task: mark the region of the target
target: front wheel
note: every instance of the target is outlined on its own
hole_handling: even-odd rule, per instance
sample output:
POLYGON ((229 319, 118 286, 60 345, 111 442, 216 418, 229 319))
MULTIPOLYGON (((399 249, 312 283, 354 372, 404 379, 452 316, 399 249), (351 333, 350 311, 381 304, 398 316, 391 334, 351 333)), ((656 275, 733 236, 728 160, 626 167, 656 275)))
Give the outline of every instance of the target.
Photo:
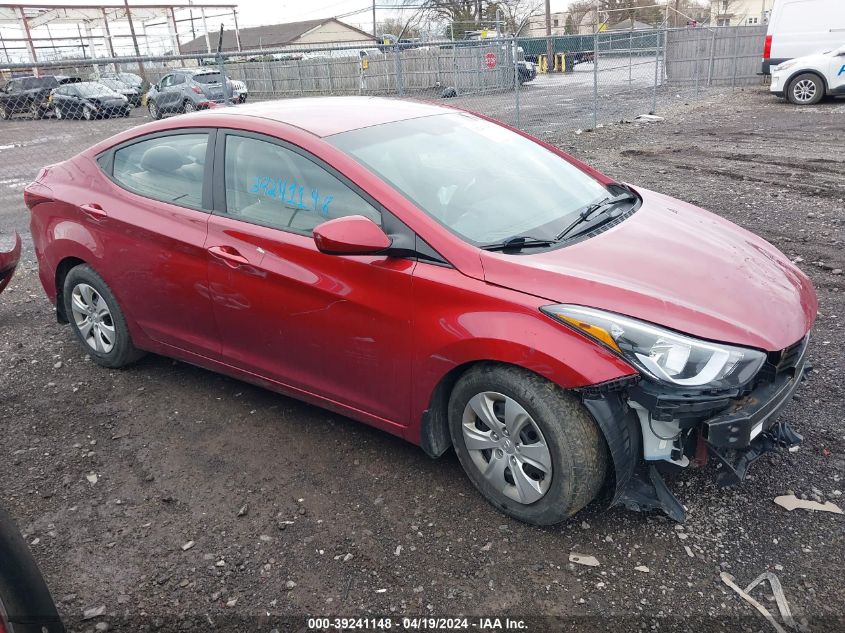
POLYGON ((94 118, 94 114, 93 110, 89 107, 84 105, 82 114, 84 119, 89 121, 93 119, 94 118))
POLYGON ((88 265, 82 264, 72 269, 65 279, 63 290, 63 298, 66 314, 75 333, 85 350, 97 364, 110 368, 118 368, 132 363, 143 355, 133 344, 122 310, 114 294, 99 274, 88 265))
POLYGON ((458 381, 451 395, 449 405, 449 423, 452 440, 459 460, 473 484, 492 505, 516 519, 535 525, 549 525, 563 521, 578 512, 597 496, 605 480, 608 463, 607 449, 600 429, 578 398, 537 375, 517 367, 489 364, 473 368, 458 381))
POLYGON ((54 106, 54 115, 57 120, 61 120, 63 118, 63 114, 61 108, 57 106, 54 106))
POLYGON ((184 103, 183 108, 183 112, 186 113, 191 113, 196 111, 197 109, 193 102, 187 99, 184 103))
POLYGON ((148 110, 150 115, 153 119, 158 120, 162 118, 161 112, 155 101, 149 99, 148 104, 148 110))
POLYGON ((814 105, 821 101, 825 93, 824 83, 820 77, 812 73, 804 73, 794 78, 790 83, 786 93, 787 99, 792 103, 798 105, 814 105))

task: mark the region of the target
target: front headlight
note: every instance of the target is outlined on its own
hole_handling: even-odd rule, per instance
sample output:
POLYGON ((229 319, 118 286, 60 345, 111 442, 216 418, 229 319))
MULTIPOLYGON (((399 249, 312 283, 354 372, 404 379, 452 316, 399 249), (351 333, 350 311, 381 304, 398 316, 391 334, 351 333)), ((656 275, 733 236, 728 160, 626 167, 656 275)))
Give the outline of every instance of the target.
POLYGON ((649 323, 620 315, 575 305, 555 305, 542 308, 543 312, 595 339, 620 355, 648 377, 667 384, 688 388, 727 389, 742 386, 755 376, 766 360, 766 354, 762 351, 706 341, 687 336, 649 323))
POLYGON ((781 71, 786 70, 791 67, 795 65, 798 61, 792 60, 781 63, 774 67, 774 70, 778 72, 781 71))

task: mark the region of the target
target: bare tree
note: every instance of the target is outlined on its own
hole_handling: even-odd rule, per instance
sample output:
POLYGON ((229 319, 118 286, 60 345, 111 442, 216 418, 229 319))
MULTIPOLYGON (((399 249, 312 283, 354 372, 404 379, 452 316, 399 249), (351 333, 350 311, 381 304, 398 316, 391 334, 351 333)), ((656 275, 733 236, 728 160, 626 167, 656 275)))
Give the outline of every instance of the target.
POLYGON ((518 36, 527 24, 530 17, 536 13, 543 3, 543 0, 499 0, 498 2, 492 3, 494 7, 498 8, 504 18, 505 26, 505 30, 518 36))

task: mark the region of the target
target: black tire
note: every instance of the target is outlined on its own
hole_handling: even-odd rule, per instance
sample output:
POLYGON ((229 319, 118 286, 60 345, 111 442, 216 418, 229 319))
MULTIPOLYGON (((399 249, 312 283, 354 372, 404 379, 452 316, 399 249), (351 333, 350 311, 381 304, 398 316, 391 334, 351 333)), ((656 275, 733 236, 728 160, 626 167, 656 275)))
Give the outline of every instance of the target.
POLYGON ((34 559, 11 517, 0 507, 0 559, 3 563, 0 567, 0 617, 5 618, 9 633, 63 633, 65 629, 60 619, 48 588, 34 559))
POLYGON ((0 119, 7 120, 11 119, 11 112, 5 105, 1 107, 0 108, 0 119))
POLYGON ((551 525, 565 520, 581 510, 597 496, 605 482, 608 466, 607 448, 601 431, 578 397, 539 376, 521 368, 490 363, 474 367, 461 377, 451 394, 449 404, 449 423, 452 442, 460 462, 473 484, 490 503, 509 516, 532 525, 551 525), (464 410, 475 395, 487 391, 496 392, 514 400, 529 414, 542 433, 551 456, 552 478, 547 491, 539 500, 527 505, 513 499, 499 490, 486 479, 474 462, 466 446, 462 429, 464 410))
POLYGON ((193 104, 193 102, 188 99, 183 102, 182 111, 184 113, 191 113, 197 111, 197 107, 193 104))
POLYGON ((82 118, 89 121, 95 119, 95 114, 92 109, 87 106, 83 106, 82 111, 82 118))
POLYGON ((61 108, 58 106, 54 106, 54 115, 57 120, 60 120, 64 118, 61 108))
POLYGON ((820 102, 825 96, 825 84, 821 77, 813 73, 804 73, 795 77, 790 81, 786 91, 786 96, 789 102, 796 105, 814 105, 820 102))
POLYGON ((145 354, 134 346, 119 303, 117 299, 109 287, 96 271, 86 264, 81 264, 70 270, 65 279, 63 287, 63 297, 65 313, 76 336, 83 348, 97 364, 111 368, 120 368, 135 362, 145 354), (110 321, 114 331, 114 339, 112 349, 106 352, 97 350, 87 342, 75 320, 72 304, 72 295, 75 287, 83 283, 92 287, 105 303, 110 313, 110 321))
POLYGON ((44 117, 44 113, 40 107, 37 103, 33 102, 30 107, 30 115, 33 120, 39 120, 44 117))
POLYGON ((160 109, 156 103, 152 100, 148 100, 148 104, 147 105, 149 113, 152 119, 159 120, 162 118, 162 113, 160 109))

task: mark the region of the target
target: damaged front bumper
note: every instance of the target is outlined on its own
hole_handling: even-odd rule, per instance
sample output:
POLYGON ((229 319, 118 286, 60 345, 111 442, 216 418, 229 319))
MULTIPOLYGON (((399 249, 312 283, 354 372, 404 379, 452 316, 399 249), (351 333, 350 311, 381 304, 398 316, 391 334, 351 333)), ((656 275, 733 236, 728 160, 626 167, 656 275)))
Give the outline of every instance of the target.
POLYGON ((803 438, 777 417, 791 400, 808 368, 806 360, 808 336, 788 348, 770 354, 755 380, 744 392, 719 393, 674 390, 650 381, 628 379, 582 389, 583 401, 605 434, 614 464, 615 484, 611 505, 621 504, 633 510, 660 510, 679 522, 685 520, 685 511, 663 481, 659 470, 703 466, 711 456, 721 465, 718 477, 720 485, 733 485, 744 479, 751 464, 762 455, 770 451, 797 445, 803 438))
POLYGON ((14 245, 10 251, 0 251, 0 293, 2 293, 9 283, 17 267, 20 257, 22 245, 20 236, 15 232, 14 245))

